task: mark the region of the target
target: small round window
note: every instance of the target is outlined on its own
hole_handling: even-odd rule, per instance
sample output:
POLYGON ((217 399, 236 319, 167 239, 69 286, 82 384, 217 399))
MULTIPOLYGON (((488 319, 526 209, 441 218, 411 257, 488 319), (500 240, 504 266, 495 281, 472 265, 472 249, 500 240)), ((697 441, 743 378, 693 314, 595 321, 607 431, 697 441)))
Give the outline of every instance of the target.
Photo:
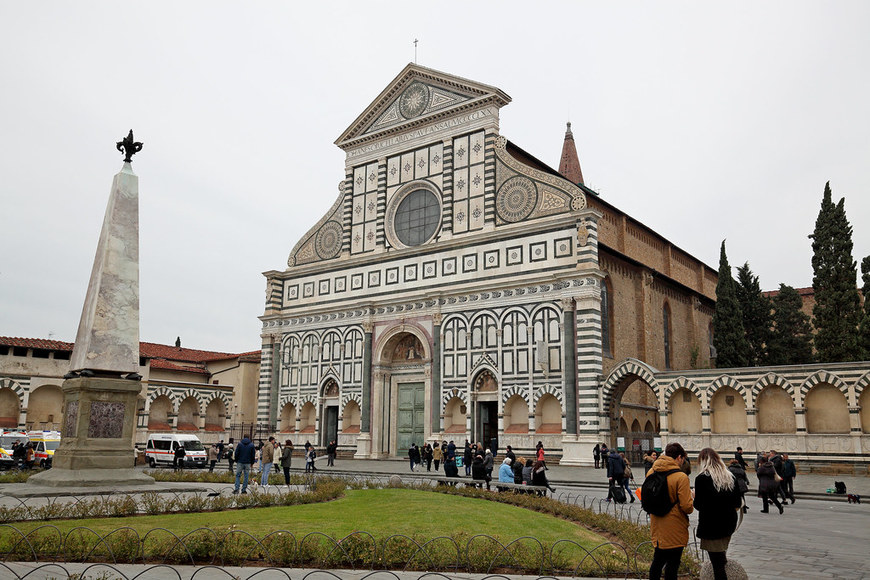
POLYGON ((435 194, 425 189, 416 189, 403 198, 395 212, 394 223, 395 234, 401 243, 407 246, 415 246, 420 245, 430 240, 436 232, 440 222, 441 214, 440 204, 435 194))

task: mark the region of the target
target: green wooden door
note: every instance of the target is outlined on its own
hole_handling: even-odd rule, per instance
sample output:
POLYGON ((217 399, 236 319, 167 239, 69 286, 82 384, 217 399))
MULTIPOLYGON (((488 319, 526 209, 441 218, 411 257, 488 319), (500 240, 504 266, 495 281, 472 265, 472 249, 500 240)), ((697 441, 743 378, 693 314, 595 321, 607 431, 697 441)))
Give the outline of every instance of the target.
POLYGON ((398 383, 397 447, 396 454, 400 456, 405 456, 411 444, 416 443, 420 448, 424 443, 424 414, 425 410, 424 395, 424 383, 419 382, 415 383, 398 383))

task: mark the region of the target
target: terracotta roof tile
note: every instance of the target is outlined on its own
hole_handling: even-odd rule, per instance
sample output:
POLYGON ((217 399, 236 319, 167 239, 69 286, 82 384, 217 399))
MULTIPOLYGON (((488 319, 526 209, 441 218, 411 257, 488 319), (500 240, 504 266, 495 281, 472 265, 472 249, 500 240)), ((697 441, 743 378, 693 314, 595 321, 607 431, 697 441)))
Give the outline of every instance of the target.
MULTIPOLYGON (((237 358, 244 358, 246 362, 255 362, 260 360, 261 351, 257 350, 239 354, 183 348, 147 342, 140 342, 140 356, 145 358, 156 359, 193 363, 200 363, 237 358)), ((44 339, 0 336, 0 346, 7 346, 61 351, 72 351, 75 343, 44 339)))
POLYGON ((200 367, 192 367, 175 364, 172 362, 162 359, 151 359, 149 365, 151 369, 170 370, 176 372, 185 372, 206 375, 210 375, 209 371, 200 367))
POLYGON ((75 344, 67 342, 43 339, 12 337, 4 337, 0 336, 0 345, 18 347, 65 351, 72 351, 75 344))

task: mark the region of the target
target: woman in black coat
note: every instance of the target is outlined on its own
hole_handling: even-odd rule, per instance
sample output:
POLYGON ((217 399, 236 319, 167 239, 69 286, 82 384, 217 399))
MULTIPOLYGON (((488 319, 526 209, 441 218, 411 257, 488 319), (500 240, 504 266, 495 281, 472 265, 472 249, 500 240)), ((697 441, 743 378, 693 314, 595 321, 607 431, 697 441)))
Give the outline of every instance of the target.
POLYGON ((748 508, 745 504, 745 494, 749 488, 749 481, 745 470, 737 459, 732 459, 727 469, 736 477, 738 488, 741 494, 741 498, 743 501, 743 512, 748 513, 748 508))
POLYGON ((759 488, 758 495, 763 499, 763 506, 762 513, 769 513, 769 502, 772 502, 778 508, 780 515, 784 511, 782 506, 777 499, 777 494, 779 493, 780 485, 776 479, 776 471, 773 463, 769 461, 765 461, 759 465, 756 471, 759 482, 759 488))
POLYGON ((716 452, 710 448, 704 448, 699 454, 698 459, 700 472, 695 480, 695 489, 694 506, 699 515, 696 536, 701 539, 700 548, 708 552, 712 566, 715 580, 727 580, 725 566, 727 561, 726 554, 731 536, 736 529, 739 509, 742 503, 741 496, 736 478, 726 467, 716 452))

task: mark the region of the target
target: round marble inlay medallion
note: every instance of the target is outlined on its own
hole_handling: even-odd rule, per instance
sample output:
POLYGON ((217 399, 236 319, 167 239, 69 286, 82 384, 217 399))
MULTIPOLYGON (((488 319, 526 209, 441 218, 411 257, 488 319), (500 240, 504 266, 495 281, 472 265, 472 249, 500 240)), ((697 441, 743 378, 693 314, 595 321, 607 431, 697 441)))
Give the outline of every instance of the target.
POLYGON ((410 119, 418 116, 422 114, 428 106, 430 94, 429 88, 425 85, 418 82, 414 82, 404 91, 399 99, 399 108, 400 112, 405 119, 410 119))
POLYGON ((498 191, 496 201, 496 207, 499 217, 507 222, 518 222, 528 217, 537 204, 538 193, 535 184, 530 179, 520 176, 516 176, 507 180, 498 191))
POLYGON ((320 259, 328 259, 336 257, 340 253, 341 247, 341 241, 342 229, 340 223, 333 221, 328 221, 318 232, 315 239, 315 245, 317 253, 320 259))

